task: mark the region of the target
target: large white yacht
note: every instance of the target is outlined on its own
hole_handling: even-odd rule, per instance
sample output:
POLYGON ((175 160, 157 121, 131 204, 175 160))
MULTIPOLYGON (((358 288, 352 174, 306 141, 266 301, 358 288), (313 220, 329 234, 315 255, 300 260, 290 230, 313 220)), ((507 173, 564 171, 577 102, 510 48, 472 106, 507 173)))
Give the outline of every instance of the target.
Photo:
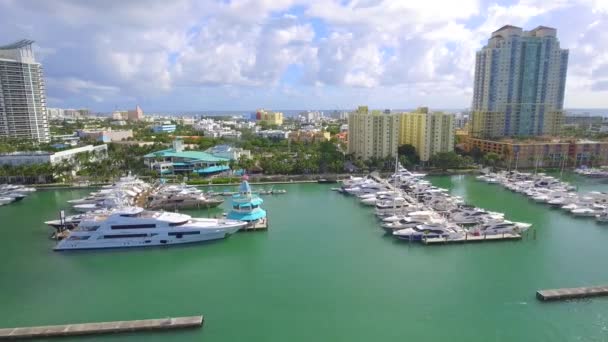
POLYGON ((112 248, 139 247, 193 243, 226 238, 246 225, 246 222, 226 219, 216 219, 194 218, 188 215, 178 213, 146 211, 137 207, 131 207, 115 210, 105 214, 94 214, 82 219, 76 228, 70 232, 68 236, 59 242, 54 249, 58 251, 65 250, 112 248))

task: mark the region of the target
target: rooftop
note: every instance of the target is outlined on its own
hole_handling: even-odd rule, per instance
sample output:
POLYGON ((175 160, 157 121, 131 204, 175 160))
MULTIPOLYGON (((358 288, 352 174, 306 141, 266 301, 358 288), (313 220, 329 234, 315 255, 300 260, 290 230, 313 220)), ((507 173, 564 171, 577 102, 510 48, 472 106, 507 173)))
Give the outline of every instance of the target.
POLYGON ((9 44, 2 46, 0 46, 0 50, 9 50, 18 49, 29 46, 30 45, 34 43, 34 41, 32 40, 22 39, 22 40, 9 44))
POLYGON ((229 160, 225 158, 217 157, 211 154, 205 152, 199 151, 185 151, 177 152, 173 149, 168 149, 150 153, 145 155, 144 158, 171 157, 183 158, 200 160, 208 162, 228 162, 229 160))

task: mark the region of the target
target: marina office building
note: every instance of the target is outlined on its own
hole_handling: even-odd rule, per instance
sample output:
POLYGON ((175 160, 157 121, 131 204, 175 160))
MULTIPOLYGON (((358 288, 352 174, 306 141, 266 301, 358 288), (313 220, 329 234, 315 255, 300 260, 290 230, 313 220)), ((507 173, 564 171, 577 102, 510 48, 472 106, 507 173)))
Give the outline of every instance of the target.
POLYGON ((219 157, 206 152, 185 150, 182 141, 178 139, 173 142, 173 148, 150 153, 144 156, 144 164, 150 168, 157 171, 161 174, 190 173, 197 173, 200 175, 211 175, 230 170, 228 164, 230 159, 219 157))
POLYGON ((540 26, 530 31, 524 31, 518 27, 507 25, 494 32, 486 45, 476 55, 471 125, 471 136, 486 139, 515 136, 558 135, 563 118, 563 107, 568 57, 568 50, 561 49, 555 28, 540 26))
POLYGON ((50 142, 49 126, 46 109, 45 89, 42 66, 36 62, 32 48, 33 40, 22 40, 12 44, 0 46, 0 137, 32 140, 40 142, 50 142))

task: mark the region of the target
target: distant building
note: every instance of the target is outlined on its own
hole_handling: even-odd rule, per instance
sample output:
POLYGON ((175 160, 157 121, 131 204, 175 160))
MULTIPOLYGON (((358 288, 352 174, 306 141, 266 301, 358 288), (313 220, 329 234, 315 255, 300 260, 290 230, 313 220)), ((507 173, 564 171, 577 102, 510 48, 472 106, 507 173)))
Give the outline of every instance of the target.
POLYGON ((176 131, 176 125, 169 122, 166 122, 152 126, 152 131, 155 133, 172 133, 176 131))
POLYGON ((229 159, 215 156, 209 153, 198 151, 190 151, 184 150, 182 140, 175 140, 172 148, 151 153, 144 156, 144 161, 145 165, 157 171, 161 174, 188 173, 196 173, 200 175, 211 175, 223 172, 230 169, 228 165, 229 159))
POLYGON ((124 111, 114 111, 112 114, 112 119, 115 120, 127 120, 128 116, 128 112, 124 111))
POLYGON ((494 32, 486 45, 476 55, 472 116, 471 135, 480 138, 495 138, 511 136, 557 135, 562 124, 564 96, 568 59, 568 50, 561 48, 554 28, 540 26, 530 31, 524 31, 518 27, 507 25, 494 32))
POLYGON ((75 157, 82 153, 89 153, 90 161, 95 161, 103 159, 107 157, 107 144, 94 146, 89 145, 72 149, 55 152, 33 151, 35 152, 17 152, 2 154, 0 154, 0 165, 11 165, 11 166, 39 164, 50 163, 51 165, 55 165, 65 161, 72 163, 77 163, 78 159, 75 157))
POLYGON ((441 112, 429 112, 428 107, 421 107, 414 112, 401 114, 399 145, 408 144, 414 146, 421 161, 427 161, 435 154, 439 152, 449 152, 454 150, 454 115, 441 112))
POLYGON ((129 110, 127 114, 127 118, 125 119, 132 121, 140 121, 144 119, 144 113, 142 109, 141 109, 139 105, 138 104, 134 110, 129 110))
POLYGON ((360 106, 356 111, 349 114, 348 121, 348 153, 365 160, 372 158, 383 158, 396 156, 399 141, 400 115, 396 114, 384 114, 380 111, 369 111, 368 106, 360 106))
POLYGON ((274 125, 281 126, 283 123, 283 113, 279 112, 275 112, 267 111, 260 109, 255 113, 256 121, 260 123, 264 123, 270 125, 274 125))
POLYGON ((210 148, 205 151, 205 152, 213 155, 217 157, 223 158, 231 160, 238 160, 244 157, 248 159, 251 158, 251 151, 240 148, 238 148, 228 145, 217 145, 210 148))
POLYGON ((46 101, 45 86, 42 65, 35 60, 32 47, 33 41, 29 40, 23 40, 0 47, 0 137, 33 140, 40 142, 50 142, 50 136, 48 120, 46 109, 46 101))
POLYGON ((331 136, 329 132, 318 130, 307 130, 309 131, 302 130, 290 132, 289 136, 289 140, 296 142, 309 143, 327 141, 329 141, 331 136))
POLYGON ((602 125, 605 121, 605 117, 598 115, 568 115, 564 117, 564 125, 571 125, 577 127, 577 128, 586 130, 590 128, 595 125, 602 125))
POLYGON ((255 133, 257 136, 270 139, 276 140, 280 140, 287 139, 289 135, 290 131, 276 130, 263 130, 255 133))
POLYGON ((103 128, 104 129, 88 129, 78 130, 77 133, 80 138, 87 138, 92 139, 106 143, 126 140, 130 138, 133 138, 133 134, 132 130, 115 130, 103 128))

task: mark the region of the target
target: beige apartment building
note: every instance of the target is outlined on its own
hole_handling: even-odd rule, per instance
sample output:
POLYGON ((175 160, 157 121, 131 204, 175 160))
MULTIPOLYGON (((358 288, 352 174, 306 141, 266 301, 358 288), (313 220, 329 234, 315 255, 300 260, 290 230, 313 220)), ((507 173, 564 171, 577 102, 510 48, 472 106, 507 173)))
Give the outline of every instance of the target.
POLYGON ((348 125, 349 129, 348 136, 348 153, 364 160, 372 158, 383 158, 396 156, 399 142, 400 120, 401 114, 386 114, 379 110, 370 111, 367 106, 359 106, 356 111, 349 113, 348 118, 348 125))
POLYGON ((400 126, 399 145, 409 144, 415 147, 421 161, 428 161, 431 156, 439 152, 449 152, 454 150, 454 115, 441 112, 429 112, 428 107, 421 107, 411 113, 401 113, 400 126))

